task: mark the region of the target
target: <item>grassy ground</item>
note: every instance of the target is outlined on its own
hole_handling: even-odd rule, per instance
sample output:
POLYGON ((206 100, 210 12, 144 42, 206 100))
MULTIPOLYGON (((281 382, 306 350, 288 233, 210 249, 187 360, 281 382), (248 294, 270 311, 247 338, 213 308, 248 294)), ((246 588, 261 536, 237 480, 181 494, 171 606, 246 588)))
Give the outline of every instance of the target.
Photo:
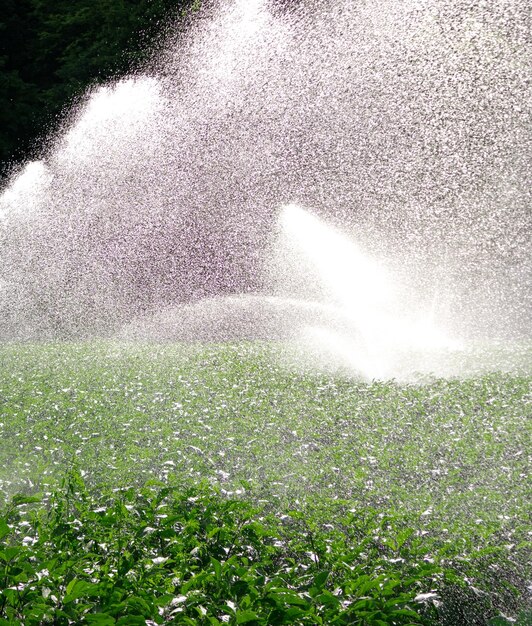
MULTIPOLYGON (((342 602, 353 603, 334 565, 344 561, 348 544, 361 543, 347 528, 364 528, 363 536, 371 539, 372 577, 393 569, 398 580, 408 579, 404 567, 419 566, 410 589, 410 607, 433 623, 484 624, 504 610, 515 615, 526 606, 527 564, 531 530, 528 522, 531 419, 530 378, 524 375, 492 374, 464 381, 438 379, 420 387, 378 382, 365 384, 337 377, 299 374, 283 370, 276 358, 277 347, 255 344, 220 346, 132 346, 113 344, 67 344, 51 346, 5 345, 0 348, 0 498, 7 504, 13 494, 42 492, 44 504, 61 501, 69 488, 81 503, 83 492, 95 509, 114 505, 113 495, 144 488, 153 478, 160 482, 159 490, 171 486, 174 505, 191 486, 202 484, 198 502, 212 503, 212 489, 219 494, 219 507, 230 499, 252 503, 273 545, 284 541, 294 559, 316 551, 297 543, 315 536, 326 542, 327 532, 343 539, 329 554, 325 546, 320 567, 311 559, 308 565, 316 577, 326 570, 330 575, 328 594, 341 587, 342 602), (62 495, 51 496, 72 467, 78 488, 63 487, 62 495), (437 608, 430 599, 414 601, 415 596, 434 591, 444 603, 437 608), (333 585, 333 570, 340 578, 333 585)), ((258 609, 244 608, 261 623, 318 623, 320 601, 307 615, 276 622, 258 609)), ((189 617, 195 623, 216 623, 216 608, 209 614, 178 612, 172 619, 189 617)), ((383 615, 357 622, 351 616, 334 623, 394 623, 383 615)), ((27 523, 33 507, 21 500, 16 523, 27 523)), ((131 496, 130 508, 145 511, 144 505, 131 496)), ((269 605, 259 593, 256 606, 269 605)), ((178 584, 169 593, 181 597, 178 584)), ((238 610, 228 618, 238 624, 238 610)), ((108 612, 109 620, 120 618, 108 612)))

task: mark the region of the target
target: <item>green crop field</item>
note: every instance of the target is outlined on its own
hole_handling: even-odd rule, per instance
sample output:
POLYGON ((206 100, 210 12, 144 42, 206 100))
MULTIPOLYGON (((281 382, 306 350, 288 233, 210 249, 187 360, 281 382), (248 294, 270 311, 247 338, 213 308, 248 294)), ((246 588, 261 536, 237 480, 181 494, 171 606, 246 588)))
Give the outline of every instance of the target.
POLYGON ((531 378, 524 374, 493 373, 466 380, 433 380, 417 386, 390 382, 361 383, 339 376, 298 373, 283 368, 276 345, 253 343, 218 346, 88 343, 44 345, 5 344, 0 351, 0 624, 433 624, 530 624, 530 527, 531 378))

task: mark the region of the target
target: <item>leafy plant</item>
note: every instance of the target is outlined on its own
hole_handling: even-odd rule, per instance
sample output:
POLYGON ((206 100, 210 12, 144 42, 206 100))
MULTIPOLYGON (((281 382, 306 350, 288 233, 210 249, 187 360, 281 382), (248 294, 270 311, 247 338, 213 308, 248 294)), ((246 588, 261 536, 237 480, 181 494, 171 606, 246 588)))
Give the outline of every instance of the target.
MULTIPOLYGON (((193 624, 427 624, 427 611, 420 611, 414 599, 422 587, 430 588, 438 568, 420 569, 395 565, 384 558, 371 557, 352 544, 353 536, 312 530, 299 518, 297 526, 284 524, 243 501, 225 499, 206 486, 182 491, 160 484, 148 484, 138 491, 129 489, 95 498, 88 493, 79 473, 71 471, 61 490, 55 493, 48 510, 38 506, 38 498, 14 497, 0 519, 0 617, 4 623, 41 624, 45 623, 116 624, 174 623, 193 624)), ((364 542, 364 550, 376 550, 371 541, 364 542)))
POLYGON ((0 351, 0 494, 4 503, 0 517, 0 618, 12 623, 115 623, 121 620, 175 623, 276 623, 347 624, 382 622, 487 625, 490 619, 516 618, 525 609, 530 540, 526 523, 529 425, 522 418, 530 405, 528 376, 496 374, 463 381, 435 380, 418 387, 386 383, 365 384, 330 376, 305 376, 279 367, 278 347, 258 344, 211 346, 126 346, 114 343, 53 345, 2 345, 0 351))

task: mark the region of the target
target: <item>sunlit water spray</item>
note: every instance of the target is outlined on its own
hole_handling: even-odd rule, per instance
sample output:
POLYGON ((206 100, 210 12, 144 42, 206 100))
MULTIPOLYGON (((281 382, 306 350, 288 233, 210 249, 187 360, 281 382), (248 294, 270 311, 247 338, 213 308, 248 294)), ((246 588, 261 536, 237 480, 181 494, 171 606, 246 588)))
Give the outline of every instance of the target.
POLYGON ((327 356, 336 367, 343 367, 366 379, 381 378, 408 378, 427 369, 426 357, 446 351, 459 349, 459 343, 444 334, 434 321, 434 311, 426 311, 423 301, 408 302, 399 279, 386 270, 383 264, 362 251, 352 239, 296 205, 287 205, 281 213, 281 255, 285 273, 289 267, 294 274, 299 274, 299 284, 310 285, 309 295, 317 293, 319 300, 337 308, 342 323, 305 325, 301 330, 303 344, 309 349, 327 356))
MULTIPOLYGON (((222 352, 214 350, 206 367, 198 360, 185 386, 175 387, 176 368, 153 369, 158 358, 181 358, 181 350, 157 351, 154 342, 219 342, 264 339, 288 367, 364 379, 422 380, 431 376, 454 377, 500 370, 531 372, 529 359, 531 190, 530 185, 529 8, 526 0, 446 0, 358 2, 351 0, 222 0, 205 4, 184 35, 169 32, 167 44, 140 73, 90 90, 37 160, 16 171, 0 195, 0 340, 129 339, 141 342, 142 368, 154 385, 125 387, 143 433, 172 418, 199 433, 211 418, 223 436, 204 445, 222 451, 228 477, 241 462, 269 484, 256 458, 275 459, 274 477, 292 454, 304 462, 282 479, 305 492, 305 465, 319 465, 329 442, 340 466, 331 468, 351 490, 350 475, 363 482, 373 509, 373 476, 379 476, 379 495, 394 498, 389 481, 418 486, 427 495, 448 470, 450 483, 441 483, 438 499, 453 501, 456 484, 484 499, 481 475, 495 485, 489 464, 505 475, 504 488, 524 482, 512 465, 525 448, 518 433, 522 408, 511 407, 510 422, 516 430, 505 431, 506 407, 486 395, 484 380, 474 382, 478 407, 463 398, 469 386, 450 386, 424 402, 411 391, 379 409, 381 386, 346 385, 345 393, 360 395, 360 403, 337 405, 338 379, 326 395, 307 398, 297 376, 282 391, 284 409, 274 405, 286 378, 255 376, 256 346, 236 349, 235 372, 225 378, 222 352), (414 465, 379 464, 378 447, 401 448, 425 449, 427 462, 414 465), (504 456, 471 456, 466 443, 475 423, 488 451, 494 439, 508 442, 504 456), (191 401, 192 423, 175 403, 177 390, 191 401), (167 384, 167 405, 154 402, 154 389, 167 384), (298 427, 286 440, 283 434, 293 412, 298 427), (484 419, 482 402, 495 402, 495 411, 484 419), (225 424, 239 431, 237 438, 225 438, 225 424), (357 432, 367 432, 363 459, 357 432), (366 414, 367 389, 377 408, 366 414), (256 456, 255 436, 267 445, 256 456), (251 442, 243 436, 248 426, 254 430, 251 442), (316 408, 328 419, 307 414, 316 408), (239 379, 250 355, 251 368, 239 379), (465 449, 467 463, 455 457, 465 449)), ((118 374, 105 363, 101 395, 114 402, 118 374)), ((493 514, 505 514, 511 493, 498 493, 493 514)), ((130 379, 128 355, 138 350, 120 343, 125 379, 130 379)), ((28 428, 42 423, 29 396, 28 428)), ((100 415, 97 403, 87 413, 89 422, 100 415)), ((15 383, 13 400, 20 409, 20 391, 15 383)), ((95 383, 82 374, 90 396, 95 383)), ((70 366, 58 358, 59 371, 70 366)), ((21 376, 31 376, 22 362, 21 376)))
POLYGON ((498 355, 487 359, 470 345, 453 337, 440 317, 433 298, 424 297, 423 293, 403 284, 401 275, 387 267, 386 259, 378 259, 368 253, 350 236, 297 205, 287 205, 280 210, 277 233, 266 268, 271 281, 270 294, 242 294, 204 299, 175 307, 170 307, 138 319, 120 331, 120 338, 149 341, 187 341, 221 342, 235 340, 275 340, 285 349, 278 354, 288 366, 314 371, 332 371, 367 381, 393 379, 405 382, 419 381, 434 376, 467 376, 497 368, 508 369, 508 362, 503 362, 498 355))
POLYGON ((8 181, 0 198, 0 338, 37 339, 112 337, 124 327, 146 328, 145 338, 203 339, 251 337, 297 340, 322 352, 308 361, 329 361, 366 378, 395 376, 416 369, 452 375, 458 370, 442 368, 434 355, 472 342, 527 341, 530 199, 524 106, 528 73, 524 2, 398 2, 387 0, 375 8, 345 0, 292 3, 241 0, 206 4, 185 35, 168 34, 168 42, 139 74, 93 89, 49 143, 40 160, 26 165, 8 181), (281 206, 295 200, 311 210, 281 206))

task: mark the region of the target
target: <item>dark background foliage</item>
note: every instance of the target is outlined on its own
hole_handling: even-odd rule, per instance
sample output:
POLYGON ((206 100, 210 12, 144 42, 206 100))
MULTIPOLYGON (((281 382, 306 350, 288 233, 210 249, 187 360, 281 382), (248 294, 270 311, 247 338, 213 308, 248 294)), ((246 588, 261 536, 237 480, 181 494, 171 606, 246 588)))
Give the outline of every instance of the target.
POLYGON ((0 0, 0 181, 18 162, 36 157, 43 149, 43 137, 56 128, 69 104, 92 85, 132 70, 145 60, 164 32, 160 22, 171 23, 182 18, 188 9, 195 4, 192 0, 53 0, 0 0))

